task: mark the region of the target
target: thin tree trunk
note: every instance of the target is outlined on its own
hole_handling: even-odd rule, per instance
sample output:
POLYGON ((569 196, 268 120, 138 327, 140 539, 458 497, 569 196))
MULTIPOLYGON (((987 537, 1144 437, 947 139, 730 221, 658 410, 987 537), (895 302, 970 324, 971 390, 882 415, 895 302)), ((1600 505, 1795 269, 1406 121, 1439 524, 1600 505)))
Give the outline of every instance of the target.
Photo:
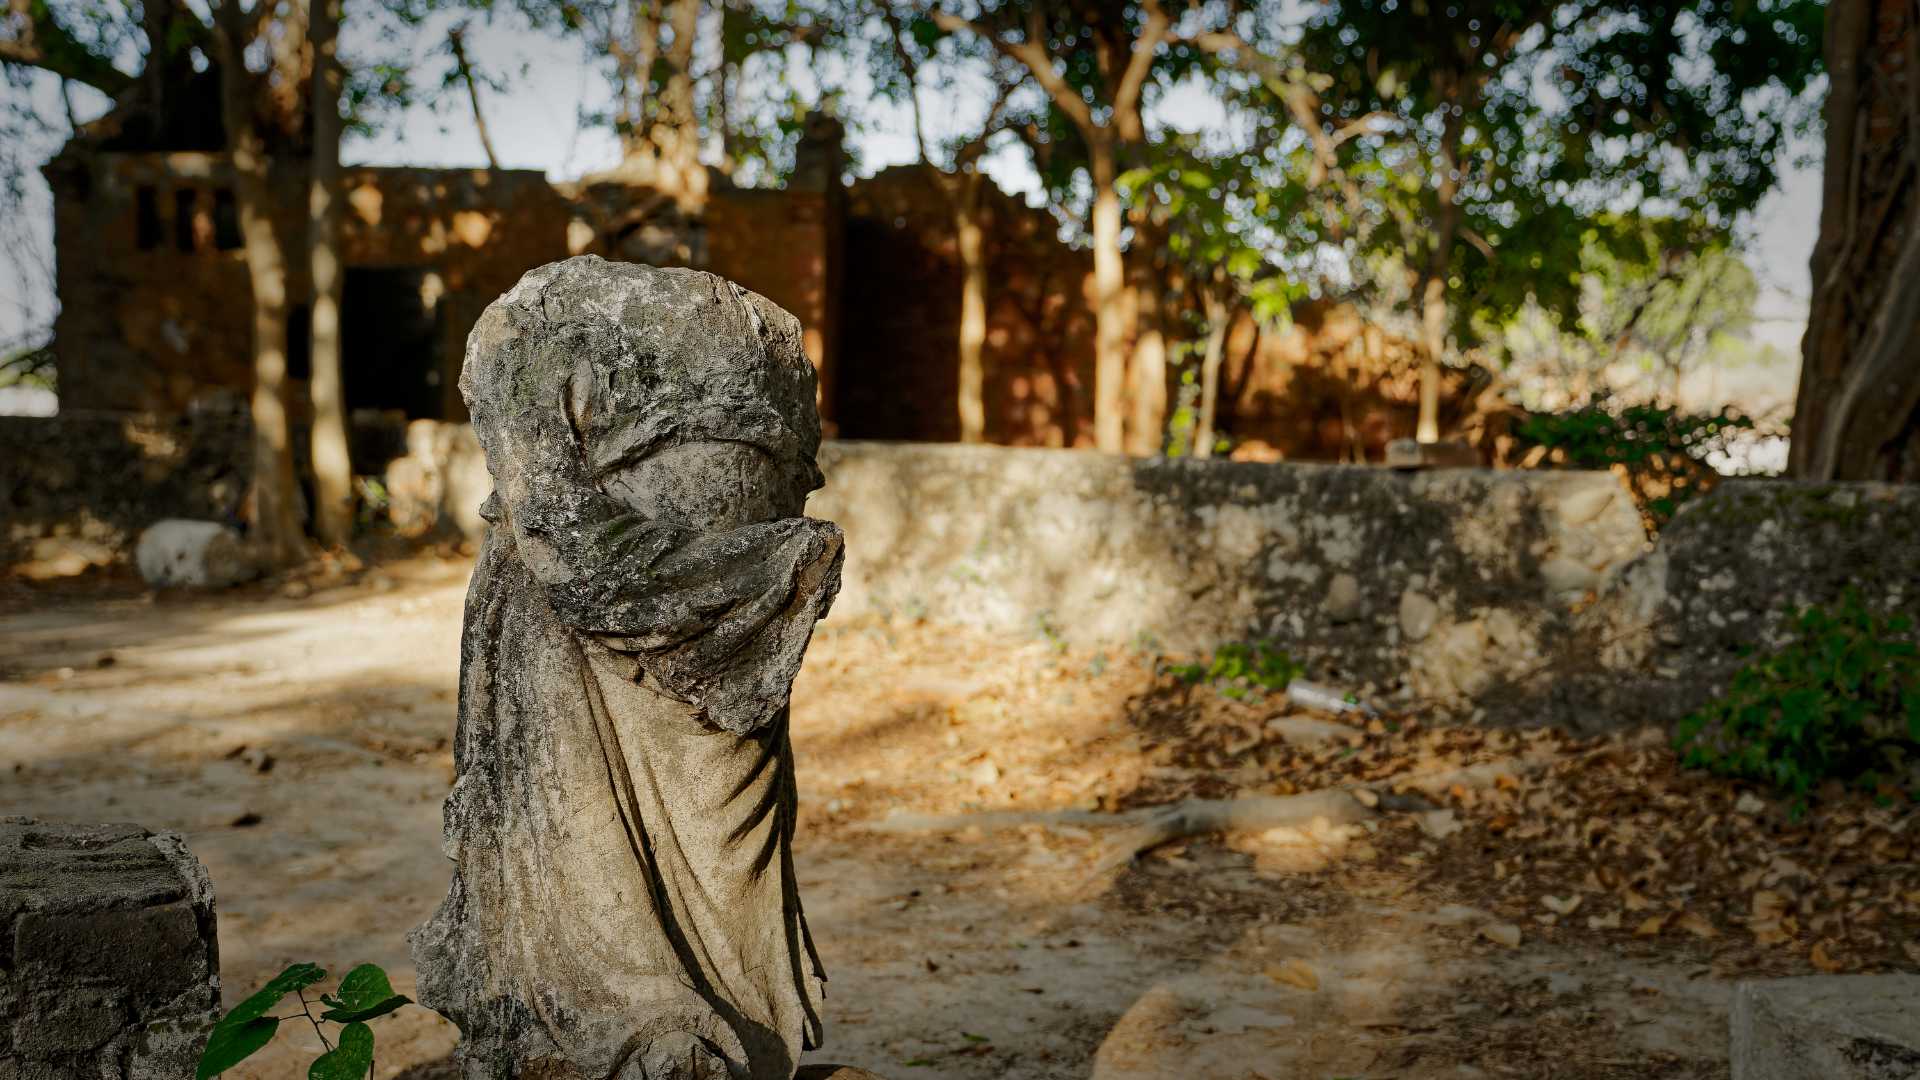
POLYGON ((1136 246, 1139 264, 1137 329, 1131 375, 1133 380, 1132 409, 1129 435, 1130 453, 1142 456, 1153 456, 1160 453, 1165 441, 1167 356, 1163 322, 1163 290, 1157 258, 1159 239, 1148 222, 1142 221, 1136 228, 1136 246))
POLYGON ((1117 189, 1114 148, 1109 135, 1091 134, 1087 141, 1094 192, 1091 219, 1093 246, 1095 303, 1095 439, 1098 450, 1111 453, 1124 453, 1124 395, 1127 361, 1124 346, 1124 314, 1121 307, 1124 273, 1121 245, 1121 208, 1117 189))
POLYGON ((311 452, 315 481, 315 528, 322 543, 341 548, 352 538, 353 504, 343 388, 341 325, 342 267, 338 238, 339 228, 341 119, 339 109, 343 75, 336 55, 341 0, 314 0, 311 35, 314 50, 313 143, 309 189, 308 243, 312 283, 310 395, 313 413, 311 452))
MULTIPOLYGON (((449 42, 455 62, 457 75, 465 84, 475 125, 489 169, 497 171, 501 168, 495 152, 481 105, 476 82, 464 46, 464 26, 455 26, 448 31, 449 42)), ((316 140, 320 136, 316 128, 316 140)))
POLYGON ((655 142, 660 148, 668 189, 675 195, 683 211, 696 211, 704 205, 707 192, 707 176, 699 161, 699 124, 695 109, 693 57, 701 7, 699 0, 676 0, 671 9, 670 22, 675 36, 666 55, 670 71, 661 98, 662 110, 654 126, 655 142))
POLYGON ((960 442, 981 444, 986 438, 986 418, 984 396, 984 349, 987 327, 986 293, 987 279, 982 227, 979 218, 979 198, 983 174, 971 172, 958 177, 951 195, 962 274, 961 310, 958 341, 958 404, 960 442))
POLYGON ((1439 441, 1439 403, 1442 361, 1445 352, 1450 313, 1447 292, 1453 246, 1459 222, 1459 174, 1455 155, 1461 121, 1457 114, 1448 113, 1441 145, 1441 174, 1437 187, 1435 226, 1421 288, 1423 357, 1420 375, 1419 407, 1416 437, 1421 444, 1439 441))
POLYGON ((629 126, 624 134, 625 154, 629 157, 652 154, 651 132, 647 114, 653 68, 658 57, 661 22, 658 0, 632 0, 632 31, 633 35, 632 66, 626 80, 631 88, 629 111, 629 126))
POLYGON ((217 13, 221 51, 222 106, 235 180, 235 195, 252 295, 252 338, 254 385, 251 397, 253 518, 250 539, 257 559, 266 567, 288 566, 303 556, 285 392, 287 361, 287 277, 284 251, 268 214, 268 165, 253 111, 254 88, 243 61, 245 19, 236 0, 223 0, 217 13))
POLYGON ((1202 363, 1199 414, 1195 429, 1192 457, 1204 459, 1213 455, 1220 374, 1224 356, 1224 348, 1230 321, 1226 304, 1210 289, 1204 289, 1202 297, 1208 320, 1208 335, 1202 363))
POLYGON ((1416 437, 1420 443, 1436 443, 1439 439, 1439 397, 1441 377, 1440 363, 1445 347, 1448 310, 1444 277, 1426 276, 1422 284, 1422 334, 1423 352, 1420 376, 1418 415, 1416 437))

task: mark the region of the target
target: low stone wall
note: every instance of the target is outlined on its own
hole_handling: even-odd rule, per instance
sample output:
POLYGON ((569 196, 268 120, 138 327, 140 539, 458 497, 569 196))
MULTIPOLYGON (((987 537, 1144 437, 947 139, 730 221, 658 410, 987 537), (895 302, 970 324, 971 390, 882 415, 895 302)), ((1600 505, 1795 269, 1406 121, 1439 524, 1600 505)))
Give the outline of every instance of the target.
POLYGON ((1617 719, 1662 720, 1680 716, 1722 691, 1753 650, 1776 648, 1790 639, 1796 615, 1810 604, 1832 605, 1853 590, 1870 610, 1904 615, 1920 624, 1920 486, 1808 483, 1775 479, 1731 479, 1687 506, 1664 528, 1652 553, 1634 564, 1581 620, 1574 654, 1561 667, 1557 686, 1536 688, 1535 695, 1554 698, 1550 711, 1597 710, 1617 719))
POLYGON ((1575 631, 1574 611, 1648 548, 1631 500, 1609 473, 1463 471, 1402 473, 1369 467, 1123 459, 1080 452, 838 442, 822 450, 828 485, 809 504, 809 513, 839 522, 848 534, 846 582, 835 616, 872 612, 1060 635, 1072 642, 1195 653, 1232 639, 1267 638, 1309 664, 1315 676, 1390 697, 1458 699, 1537 662, 1575 631))
MULTIPOLYGON (((1835 601, 1851 586, 1875 607, 1920 615, 1920 488, 1733 479, 1684 509, 1650 545, 1628 494, 1606 473, 1458 470, 1404 473, 1369 467, 1123 459, 1084 452, 953 445, 832 442, 820 454, 828 482, 808 508, 848 532, 848 562, 836 619, 878 614, 1060 636, 1076 644, 1197 654, 1234 639, 1267 638, 1308 664, 1314 676, 1388 701, 1461 703, 1501 720, 1560 722, 1583 729, 1678 716, 1726 683, 1748 647, 1779 643, 1799 607, 1835 601)), ((233 520, 245 491, 245 428, 217 417, 163 421, 87 413, 49 418, 0 418, 0 555, 20 561, 46 536, 75 537, 120 558, 142 527, 166 515, 233 520)), ((403 430, 356 432, 356 461, 385 461, 393 526, 404 535, 477 536, 490 480, 470 428, 418 420, 403 430)))
MULTIPOLYGON (((0 416, 0 574, 10 569, 33 576, 67 576, 91 567, 130 562, 140 531, 163 518, 191 518, 240 527, 250 482, 251 428, 244 411, 210 408, 174 416, 108 411, 72 410, 53 416, 0 416)), ((412 424, 374 419, 355 422, 349 434, 356 471, 377 472, 421 441, 412 424)), ((462 499, 476 508, 487 492, 471 495, 456 476, 431 490, 434 500, 448 500, 450 520, 459 520, 452 508, 462 499)), ((424 423, 427 445, 435 441, 473 442, 466 425, 424 423)), ((305 430, 293 430, 296 470, 303 486, 311 483, 305 430)))
POLYGON ((243 415, 211 411, 180 417, 82 411, 47 417, 0 417, 0 567, 79 561, 96 565, 128 559, 141 529, 162 518, 182 516, 237 524, 248 487, 250 429, 243 415))

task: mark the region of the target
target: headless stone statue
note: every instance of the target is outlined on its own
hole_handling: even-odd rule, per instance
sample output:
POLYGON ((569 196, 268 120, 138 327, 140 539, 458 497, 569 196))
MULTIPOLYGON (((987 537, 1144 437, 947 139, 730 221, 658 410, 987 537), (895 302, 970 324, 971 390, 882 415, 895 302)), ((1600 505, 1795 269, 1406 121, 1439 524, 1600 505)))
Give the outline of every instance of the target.
POLYGON ((820 487, 815 379, 796 320, 771 302, 711 274, 577 258, 535 269, 484 313, 470 339, 460 384, 496 487, 483 512, 491 525, 469 588, 464 621, 455 785, 445 805, 445 847, 456 868, 447 899, 412 939, 422 1001, 459 1025, 468 1080, 787 1080, 820 1037, 821 970, 801 910, 790 851, 796 804, 787 710, 791 680, 838 587, 843 540, 834 524, 801 517, 807 492, 820 487))

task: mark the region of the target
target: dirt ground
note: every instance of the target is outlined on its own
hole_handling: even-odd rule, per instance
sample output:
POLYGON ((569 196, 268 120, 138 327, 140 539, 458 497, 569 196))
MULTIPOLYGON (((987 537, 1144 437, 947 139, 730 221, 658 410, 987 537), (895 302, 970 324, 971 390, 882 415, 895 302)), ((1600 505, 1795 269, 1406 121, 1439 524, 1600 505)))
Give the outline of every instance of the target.
MULTIPOLYGON (((1616 794, 1708 805, 1700 819, 1664 824, 1659 803, 1580 808, 1516 766, 1537 739, 1430 734, 1418 742, 1439 765, 1485 763, 1500 775, 1486 793, 1458 788, 1440 810, 1165 844, 1112 873, 1093 869, 1112 837, 1099 815, 1184 798, 1311 790, 1329 771, 1392 773, 1386 754, 1417 742, 1396 726, 1291 750, 1283 710, 1199 701, 1156 678, 1151 658, 1086 650, 1046 635, 1027 640, 846 618, 823 626, 795 690, 794 733, 803 802, 797 856, 809 919, 830 976, 826 1048, 809 1059, 853 1062, 893 1078, 1726 1077, 1726 1006, 1742 976, 1920 967, 1909 946, 1920 904, 1908 815, 1860 808, 1850 836, 1768 824, 1730 788, 1674 797, 1675 777, 1649 739, 1626 736, 1605 747, 1554 746, 1561 778, 1598 792, 1595 769, 1620 772, 1616 794), (1668 837, 1699 840, 1700 875, 1726 870, 1725 896, 1676 877, 1668 837), (1587 856, 1616 843, 1655 852, 1613 870, 1587 856), (1570 824, 1564 850, 1550 842, 1575 811, 1617 832, 1570 824), (1820 862, 1820 882, 1795 891, 1792 869, 1820 862), (1772 846, 1762 858, 1738 846, 1749 833, 1772 846)), ((267 587, 216 595, 152 595, 126 583, 0 592, 0 813, 180 830, 211 872, 218 899, 223 978, 229 1005, 291 962, 383 964, 403 994, 414 990, 404 937, 440 900, 450 871, 439 851, 439 803, 450 779, 460 610, 468 565, 426 557, 397 561, 297 600, 267 587)), ((376 1023, 378 1076, 443 1077, 458 1033, 436 1015, 411 1007, 376 1023)), ((229 1076, 298 1077, 318 1044, 291 1027, 275 1047, 229 1076)))

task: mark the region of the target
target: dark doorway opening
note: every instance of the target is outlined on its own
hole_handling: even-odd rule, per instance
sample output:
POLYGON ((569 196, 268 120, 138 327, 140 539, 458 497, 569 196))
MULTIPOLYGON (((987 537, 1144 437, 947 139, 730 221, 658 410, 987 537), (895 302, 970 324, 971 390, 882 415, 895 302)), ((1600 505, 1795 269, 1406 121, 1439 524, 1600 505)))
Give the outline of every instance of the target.
POLYGON ((420 268, 379 268, 349 267, 343 281, 342 316, 343 387, 347 411, 399 412, 409 419, 444 419, 443 369, 438 352, 438 304, 431 271, 420 268))

